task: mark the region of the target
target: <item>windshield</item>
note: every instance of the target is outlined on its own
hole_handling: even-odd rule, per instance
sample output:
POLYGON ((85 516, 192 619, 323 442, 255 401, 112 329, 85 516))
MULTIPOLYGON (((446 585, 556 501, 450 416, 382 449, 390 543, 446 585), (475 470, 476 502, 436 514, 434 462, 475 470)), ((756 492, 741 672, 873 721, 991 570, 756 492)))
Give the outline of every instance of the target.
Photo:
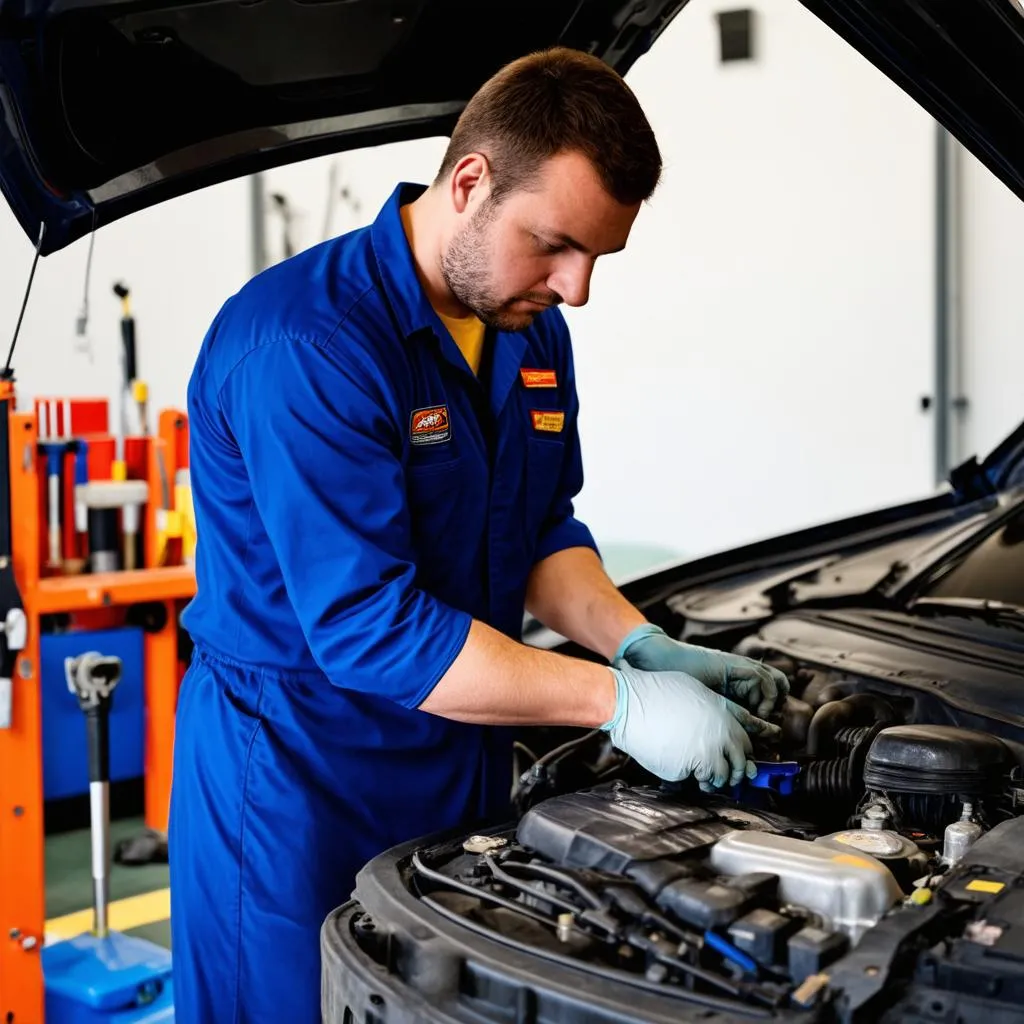
POLYGON ((998 530, 992 534, 928 587, 921 596, 944 598, 989 600, 1024 607, 1024 506, 998 530))

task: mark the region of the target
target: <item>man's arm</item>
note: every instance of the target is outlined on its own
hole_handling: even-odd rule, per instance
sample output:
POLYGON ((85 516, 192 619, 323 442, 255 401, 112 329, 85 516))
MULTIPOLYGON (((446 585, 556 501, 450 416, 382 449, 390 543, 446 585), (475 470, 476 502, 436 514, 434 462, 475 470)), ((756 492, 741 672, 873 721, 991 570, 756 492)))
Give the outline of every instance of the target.
POLYGON ((636 627, 645 623, 644 615, 624 598, 607 575, 597 554, 588 547, 573 547, 556 552, 535 565, 529 578, 526 602, 527 610, 543 624, 563 636, 611 660, 623 639, 636 627))
POLYGON ((597 728, 612 720, 616 710, 616 681, 607 667, 526 646, 475 620, 462 650, 446 673, 420 706, 421 710, 464 722, 501 725, 542 724, 597 728))

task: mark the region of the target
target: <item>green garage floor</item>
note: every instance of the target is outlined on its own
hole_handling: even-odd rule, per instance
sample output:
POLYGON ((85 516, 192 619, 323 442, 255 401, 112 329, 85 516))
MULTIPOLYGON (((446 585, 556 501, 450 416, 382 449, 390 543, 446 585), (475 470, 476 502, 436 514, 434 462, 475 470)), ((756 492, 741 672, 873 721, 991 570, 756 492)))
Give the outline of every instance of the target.
MULTIPOLYGON (((87 829, 48 836, 45 843, 46 913, 49 934, 61 937, 90 930, 91 924, 92 890, 90 833, 87 829), (81 920, 67 916, 85 911, 81 920)), ((170 927, 166 915, 168 881, 168 865, 125 866, 113 863, 110 876, 111 927, 118 928, 117 918, 121 917, 133 926, 120 929, 170 948, 170 927)), ((125 818, 111 823, 111 851, 121 840, 145 832, 142 818, 125 818)))

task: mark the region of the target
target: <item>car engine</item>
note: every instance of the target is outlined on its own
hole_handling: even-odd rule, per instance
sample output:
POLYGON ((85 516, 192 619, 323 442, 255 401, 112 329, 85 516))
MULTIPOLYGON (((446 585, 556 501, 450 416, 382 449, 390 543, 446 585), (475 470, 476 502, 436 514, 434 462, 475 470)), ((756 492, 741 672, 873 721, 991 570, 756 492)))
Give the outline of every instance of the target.
MULTIPOLYGON (((431 902, 503 934, 509 915, 519 915, 512 932, 535 947, 623 971, 641 970, 645 979, 774 1007, 792 996, 800 1006, 814 1003, 824 971, 851 951, 893 909, 906 899, 922 907, 992 825, 1010 816, 1003 791, 1010 766, 1010 751, 995 736, 948 726, 849 726, 831 731, 831 757, 813 762, 804 773, 797 762, 760 762, 758 776, 724 798, 707 798, 681 786, 635 786, 619 781, 543 800, 525 812, 513 836, 476 836, 465 839, 455 856, 417 854, 412 865, 431 902), (846 829, 825 833, 799 815, 821 820, 814 807, 846 796, 858 776, 867 788, 846 829)), ((846 713, 837 710, 830 717, 838 724, 846 713)))
MULTIPOLYGON (((411 847, 395 863, 407 897, 458 929, 577 978, 616 984, 628 1002, 654 996, 669 1009, 602 1016, 590 1008, 504 1017, 499 996, 474 1020, 587 1021, 785 1018, 814 1020, 959 1021, 990 1013, 998 1020, 1024 1020, 1024 882, 1024 818, 1015 817, 1022 796, 1020 746, 987 730, 950 723, 895 687, 888 692, 803 678, 777 716, 783 735, 772 746, 755 749, 757 777, 710 796, 692 782, 661 784, 614 749, 600 731, 571 739, 539 757, 519 744, 516 824, 411 847)), ((372 898, 352 912, 350 936, 373 958, 382 959, 381 934, 403 947, 394 928, 383 928, 372 898)))

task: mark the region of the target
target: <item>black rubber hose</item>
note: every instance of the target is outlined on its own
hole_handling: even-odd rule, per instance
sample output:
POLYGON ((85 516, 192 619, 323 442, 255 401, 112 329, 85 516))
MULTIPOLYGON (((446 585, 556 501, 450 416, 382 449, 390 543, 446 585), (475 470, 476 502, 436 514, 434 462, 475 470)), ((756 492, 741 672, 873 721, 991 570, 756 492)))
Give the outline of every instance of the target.
POLYGON ((863 777, 866 757, 874 738, 885 727, 881 722, 870 726, 846 728, 838 731, 835 738, 837 747, 849 751, 840 757, 816 762, 807 766, 803 773, 802 789, 807 796, 819 800, 842 802, 856 800, 862 795, 864 788, 863 777))
POLYGON ((596 893, 581 882, 568 874, 553 868, 544 865, 512 861, 508 861, 503 865, 505 872, 519 871, 564 887, 573 891, 593 909, 599 910, 604 908, 604 904, 596 893))
POLYGON ((412 855, 412 865, 415 871, 428 880, 466 895, 492 903, 520 914, 549 927, 557 927, 556 921, 524 905, 500 896, 485 889, 471 886, 426 867, 422 862, 417 852, 412 855))
POLYGON ((501 869, 489 854, 485 854, 484 859, 495 880, 539 901, 544 902, 560 910, 574 914, 578 913, 580 909, 578 905, 562 897, 546 891, 516 877, 501 869))
POLYGON ((816 711, 808 729, 807 742, 807 755, 811 757, 825 756, 840 731, 855 726, 866 726, 876 724, 893 724, 896 719, 891 706, 883 699, 872 694, 854 694, 837 701, 828 702, 816 711))

